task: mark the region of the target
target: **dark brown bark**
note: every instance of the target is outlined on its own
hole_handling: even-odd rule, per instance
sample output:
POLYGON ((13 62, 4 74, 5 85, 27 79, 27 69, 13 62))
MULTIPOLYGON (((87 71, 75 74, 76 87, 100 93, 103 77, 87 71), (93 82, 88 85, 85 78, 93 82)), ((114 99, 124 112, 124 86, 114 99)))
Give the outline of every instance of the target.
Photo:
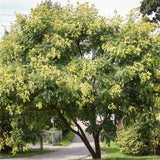
POLYGON ((99 133, 98 133, 93 136, 95 145, 95 149, 96 153, 95 159, 100 159, 101 157, 101 151, 100 146, 99 133))
POLYGON ((90 153, 91 153, 93 159, 94 158, 95 160, 96 156, 96 153, 90 144, 83 130, 80 125, 76 122, 74 122, 77 127, 80 131, 78 134, 81 139, 86 146, 90 153))

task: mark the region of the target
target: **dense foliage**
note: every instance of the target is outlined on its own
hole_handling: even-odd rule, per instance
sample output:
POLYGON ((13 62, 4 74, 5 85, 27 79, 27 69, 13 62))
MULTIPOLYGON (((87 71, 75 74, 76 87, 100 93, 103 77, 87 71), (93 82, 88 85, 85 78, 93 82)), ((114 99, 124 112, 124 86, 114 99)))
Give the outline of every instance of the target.
MULTIPOLYGON (((48 2, 37 6, 28 16, 17 14, 17 18, 16 22, 12 27, 9 35, 4 37, 0 45, 0 59, 1 63, 0 86, 1 100, 0 98, 1 116, 5 112, 10 118, 10 130, 3 130, 3 134, 9 133, 7 137, 2 140, 15 138, 13 133, 16 129, 17 125, 15 124, 21 116, 27 116, 25 126, 21 123, 18 125, 19 131, 30 129, 27 133, 31 133, 38 125, 38 129, 46 122, 47 118, 57 115, 66 126, 81 138, 90 152, 93 158, 101 158, 99 138, 106 139, 108 142, 116 136, 116 127, 119 120, 123 118, 123 122, 127 125, 132 124, 136 118, 142 122, 149 118, 154 119, 155 101, 155 97, 158 97, 160 85, 159 80, 160 73, 159 68, 160 40, 158 34, 154 32, 158 25, 147 22, 140 18, 136 11, 132 11, 125 20, 116 15, 110 19, 100 16, 95 8, 87 3, 79 4, 75 7, 69 4, 63 8, 55 6, 48 2), (80 123, 80 120, 86 127, 86 131, 93 136, 95 144, 95 151, 90 144, 80 123), (70 122, 79 129, 77 130, 70 125, 70 122), (41 118, 38 122, 35 120, 41 118), (113 121, 113 114, 115 115, 113 121)), ((13 151, 17 150, 17 143, 16 148, 12 143, 13 151)))
POLYGON ((153 21, 156 22, 160 21, 160 1, 158 0, 143 0, 142 2, 141 0, 140 12, 144 15, 142 16, 146 16, 147 15, 153 17, 149 19, 151 20, 149 21, 153 21))
POLYGON ((152 128, 154 129, 150 130, 151 127, 148 126, 148 124, 143 124, 143 126, 138 125, 140 124, 134 124, 136 125, 127 128, 123 128, 120 132, 119 130, 117 141, 120 147, 121 151, 127 154, 138 155, 143 155, 160 154, 160 131, 156 129, 152 128))

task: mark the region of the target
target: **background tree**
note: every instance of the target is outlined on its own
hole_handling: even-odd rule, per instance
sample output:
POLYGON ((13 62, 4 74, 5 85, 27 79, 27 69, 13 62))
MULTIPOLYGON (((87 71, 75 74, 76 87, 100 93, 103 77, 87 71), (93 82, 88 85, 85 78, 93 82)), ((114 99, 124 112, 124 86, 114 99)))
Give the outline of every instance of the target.
POLYGON ((144 0, 142 1, 141 2, 140 11, 143 15, 144 16, 148 16, 153 15, 153 17, 148 19, 152 19, 150 20, 156 22, 160 21, 160 1, 158 0, 144 0))

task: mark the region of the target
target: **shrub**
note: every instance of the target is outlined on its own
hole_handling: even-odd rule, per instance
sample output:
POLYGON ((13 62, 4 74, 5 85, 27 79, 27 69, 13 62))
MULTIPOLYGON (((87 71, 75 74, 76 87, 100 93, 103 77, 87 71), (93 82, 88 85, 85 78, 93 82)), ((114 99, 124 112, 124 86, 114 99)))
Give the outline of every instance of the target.
POLYGON ((157 155, 160 148, 160 133, 157 129, 156 132, 155 132, 151 130, 144 125, 143 128, 140 129, 137 125, 126 128, 122 128, 122 130, 118 132, 117 141, 120 147, 121 152, 123 152, 127 154, 138 155, 144 155, 153 154, 157 149, 157 155))

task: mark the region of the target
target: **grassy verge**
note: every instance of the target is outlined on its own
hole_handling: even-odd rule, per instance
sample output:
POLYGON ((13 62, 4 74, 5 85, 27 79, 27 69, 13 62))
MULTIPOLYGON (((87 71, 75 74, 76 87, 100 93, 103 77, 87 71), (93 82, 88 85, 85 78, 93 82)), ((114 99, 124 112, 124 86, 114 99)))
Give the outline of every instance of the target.
POLYGON ((118 145, 114 143, 111 143, 111 145, 109 148, 108 145, 104 144, 104 147, 101 149, 107 153, 107 156, 104 157, 103 160, 160 160, 160 156, 141 156, 127 155, 121 152, 120 153, 120 149, 118 145))
POLYGON ((42 151, 31 151, 16 153, 18 154, 14 155, 11 153, 5 153, 1 154, 3 153, 0 154, 0 158, 9 158, 22 157, 26 157, 38 155, 43 154, 50 152, 52 152, 48 150, 44 150, 42 151))
POLYGON ((69 131, 67 135, 63 138, 63 141, 56 144, 58 146, 67 146, 72 142, 74 137, 74 133, 70 131, 69 131))

